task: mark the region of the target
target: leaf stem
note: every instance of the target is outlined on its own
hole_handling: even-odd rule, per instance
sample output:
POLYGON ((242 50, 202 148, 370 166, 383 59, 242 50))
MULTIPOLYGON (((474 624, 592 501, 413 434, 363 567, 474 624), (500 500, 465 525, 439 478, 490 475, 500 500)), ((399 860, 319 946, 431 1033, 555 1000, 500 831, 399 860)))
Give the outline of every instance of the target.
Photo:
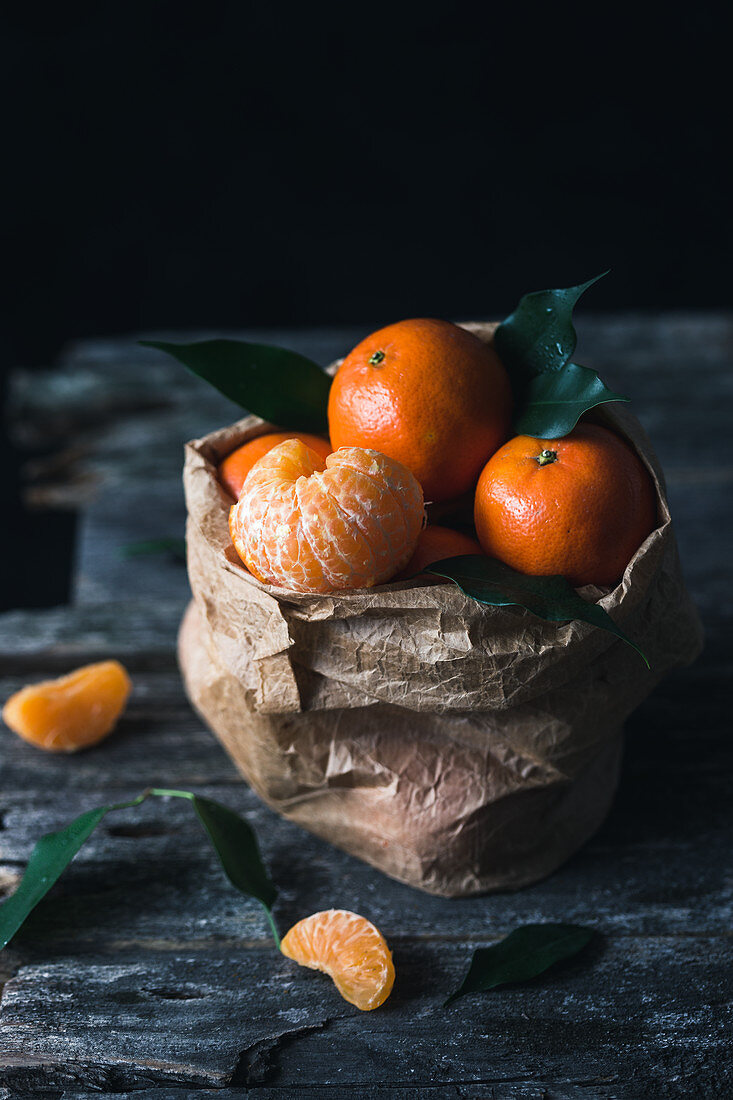
POLYGON ((197 797, 191 792, 172 789, 149 788, 144 794, 165 797, 181 797, 193 801, 197 797))
POLYGON ((268 921, 278 952, 281 948, 281 942, 276 924, 275 923, 272 913, 268 906, 265 905, 264 902, 260 902, 268 921))

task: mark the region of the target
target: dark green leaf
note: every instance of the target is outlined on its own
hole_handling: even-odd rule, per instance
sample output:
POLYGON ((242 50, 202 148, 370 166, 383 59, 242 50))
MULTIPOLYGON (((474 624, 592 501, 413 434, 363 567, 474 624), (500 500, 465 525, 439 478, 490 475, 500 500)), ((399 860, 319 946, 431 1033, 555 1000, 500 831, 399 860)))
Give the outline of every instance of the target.
POLYGON ((553 621, 581 620, 613 633, 635 649, 649 667, 647 659, 637 645, 618 627, 603 608, 580 597, 570 583, 561 576, 532 576, 523 574, 495 559, 481 555, 463 555, 433 563, 424 571, 448 579, 458 585, 465 594, 484 604, 492 606, 521 606, 543 619, 553 621))
POLYGON ((470 993, 489 990, 502 985, 525 982, 541 974, 557 962, 571 957, 583 949, 593 937, 592 930, 573 925, 549 923, 527 925, 514 930, 509 936, 488 948, 480 948, 475 951, 468 971, 461 985, 444 1003, 444 1008, 460 997, 470 993))
POLYGON ((188 344, 179 344, 157 341, 141 341, 142 346, 151 347, 167 352, 238 405, 275 425, 288 429, 320 433, 327 430, 327 408, 331 379, 316 363, 301 355, 281 348, 227 339, 217 339, 188 344))
POLYGON ((626 397, 612 391, 606 387, 594 370, 569 362, 561 370, 538 374, 528 380, 523 391, 523 401, 515 416, 514 429, 517 433, 534 436, 544 439, 556 439, 566 435, 572 430, 583 413, 600 404, 613 401, 628 401, 626 397))
POLYGON ((277 889, 269 877, 261 858, 255 834, 248 822, 224 805, 207 798, 196 796, 193 800, 194 807, 218 855, 227 877, 238 890, 257 899, 267 908, 271 908, 277 897, 277 889))
POLYGON ((132 801, 104 806, 84 813, 60 831, 43 836, 35 845, 22 880, 16 891, 0 908, 0 949, 5 946, 22 925, 29 914, 55 883, 97 825, 109 811, 137 806, 150 795, 181 797, 191 802, 220 860, 227 877, 240 892, 258 900, 263 906, 276 942, 279 948, 279 936, 270 910, 278 893, 264 867, 255 835, 248 823, 233 811, 214 801, 186 791, 161 789, 149 789, 132 801))
POLYGON ((131 542, 123 545, 119 551, 122 557, 132 557, 162 553, 169 553, 178 560, 186 561, 186 543, 184 538, 166 537, 156 539, 131 542))
POLYGON ((133 806, 142 801, 142 797, 129 802, 113 805, 107 805, 83 813, 63 829, 42 836, 34 846, 24 876, 16 891, 0 908, 0 950, 6 945, 22 925, 30 913, 52 887, 102 819, 111 810, 133 806))
POLYGON ((576 345, 576 333, 572 323, 573 308, 583 293, 603 276, 605 272, 585 283, 568 288, 539 291, 525 295, 515 310, 497 329, 494 335, 494 345, 499 356, 514 380, 526 379, 538 373, 561 370, 574 353, 576 345))

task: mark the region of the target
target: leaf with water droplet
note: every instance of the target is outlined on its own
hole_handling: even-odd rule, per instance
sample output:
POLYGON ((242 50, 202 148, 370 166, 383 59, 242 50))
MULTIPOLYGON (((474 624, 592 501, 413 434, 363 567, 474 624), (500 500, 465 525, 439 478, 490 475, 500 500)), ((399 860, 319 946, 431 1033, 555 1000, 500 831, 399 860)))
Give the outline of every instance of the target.
POLYGON ((574 363, 568 363, 562 370, 539 374, 530 379, 525 387, 523 404, 515 414, 514 423, 514 432, 554 441, 568 434, 575 426, 583 413, 600 404, 615 401, 628 401, 628 398, 609 389, 594 371, 574 363))
POLYGON ((524 295, 516 308, 498 327, 494 335, 494 345, 499 356, 514 380, 526 379, 538 373, 561 370, 570 359, 576 349, 577 337, 572 321, 573 309, 583 293, 608 272, 605 272, 582 284, 567 288, 543 290, 524 295))

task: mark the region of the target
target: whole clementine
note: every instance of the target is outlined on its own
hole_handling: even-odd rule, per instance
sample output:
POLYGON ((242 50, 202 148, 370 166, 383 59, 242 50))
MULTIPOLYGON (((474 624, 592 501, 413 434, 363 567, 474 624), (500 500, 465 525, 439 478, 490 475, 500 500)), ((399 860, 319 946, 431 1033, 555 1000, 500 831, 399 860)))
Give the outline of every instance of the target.
POLYGON ((533 575, 564 575, 576 588, 586 584, 615 585, 632 556, 656 525, 656 498, 652 479, 636 453, 612 431, 594 424, 580 424, 567 436, 553 441, 521 435, 510 440, 489 460, 480 477, 475 496, 474 516, 477 533, 484 551, 521 572, 533 575))
POLYGON ((428 524, 420 533, 415 551, 401 575, 405 578, 418 575, 429 565, 443 559, 462 555, 483 554, 483 550, 475 538, 451 528, 435 524, 428 524))
POLYGON ((509 434, 512 399, 508 375, 492 347, 473 334, 449 322, 430 318, 399 321, 372 334, 351 351, 337 372, 331 388, 328 409, 329 433, 333 447, 356 446, 375 449, 402 463, 416 476, 428 501, 446 500, 472 490, 484 464, 509 434))
POLYGON ((229 454, 220 464, 218 468, 219 480, 234 498, 238 498, 247 475, 254 464, 278 444, 292 438, 298 439, 325 460, 332 449, 328 440, 322 437, 306 433, 288 432, 262 434, 249 440, 229 454))

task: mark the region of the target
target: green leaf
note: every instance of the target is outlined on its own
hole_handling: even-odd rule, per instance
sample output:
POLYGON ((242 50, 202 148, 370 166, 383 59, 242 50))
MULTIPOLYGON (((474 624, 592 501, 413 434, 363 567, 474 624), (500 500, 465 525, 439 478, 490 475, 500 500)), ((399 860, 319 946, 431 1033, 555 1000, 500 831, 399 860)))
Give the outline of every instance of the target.
POLYGON ((613 401, 628 401, 628 398, 607 388, 595 371, 569 361, 562 370, 538 374, 528 380, 523 391, 523 401, 514 419, 514 428, 517 433, 550 440, 567 435, 574 427, 583 413, 600 404, 613 401))
POLYGON ((278 948, 280 943, 271 910, 278 893, 263 864, 254 832, 247 822, 233 811, 217 802, 186 791, 151 788, 130 802, 106 805, 83 813, 63 829, 43 836, 35 845, 22 880, 16 891, 0 908, 0 950, 4 947, 20 928, 30 913, 55 883, 89 836, 108 812, 140 805, 149 795, 181 797, 191 802, 209 838, 231 883, 243 894, 255 898, 263 906, 278 948))
POLYGON ((607 273, 607 271, 583 284, 563 289, 552 289, 527 294, 520 301, 518 306, 497 329, 494 335, 494 343, 497 353, 512 376, 519 379, 525 379, 539 373, 561 370, 575 352, 577 337, 572 322, 572 313, 575 305, 584 292, 607 273))
POLYGON ((127 543, 120 547, 119 552, 121 556, 125 558, 163 553, 168 553, 178 560, 186 561, 186 543, 184 538, 166 537, 157 539, 136 541, 127 543))
POLYGON ((462 555, 433 563, 424 571, 453 581, 467 595, 481 603, 491 606, 521 606, 543 619, 554 622, 581 620, 612 633, 634 648, 649 667, 649 663, 641 650, 615 623, 602 607, 581 598, 571 584, 563 576, 532 576, 521 573, 495 559, 482 555, 462 555))
POLYGON ((494 335, 494 345, 510 376, 514 397, 514 430, 519 434, 526 434, 545 439, 560 438, 570 432, 584 412, 604 402, 629 399, 607 388, 595 371, 569 361, 576 348, 577 337, 572 321, 573 310, 582 293, 604 276, 600 275, 579 286, 536 292, 524 296, 515 310, 497 329, 494 335))
POLYGON ((575 925, 554 923, 526 925, 514 930, 509 936, 490 947, 476 949, 468 970, 460 986, 444 1003, 445 1008, 460 997, 473 992, 486 991, 502 985, 525 982, 538 976, 556 963, 574 956, 584 948, 594 935, 592 930, 575 925))
POLYGON ((198 817, 205 829, 218 855, 223 868, 230 881, 241 893, 252 896, 260 902, 267 915, 278 949, 281 943, 271 913, 271 908, 277 897, 278 891, 269 877, 262 860, 254 831, 246 821, 230 809, 215 801, 199 796, 193 796, 192 801, 198 817))
POLYGON ((143 800, 144 795, 130 802, 104 806, 83 813, 63 829, 42 836, 34 847, 22 880, 15 892, 0 908, 0 950, 4 948, 22 925, 30 913, 52 887, 102 819, 109 811, 134 806, 143 800))
POLYGON ((195 374, 211 384, 226 397, 265 420, 287 429, 321 433, 327 430, 327 408, 331 379, 316 363, 297 353, 276 347, 227 339, 217 339, 187 344, 179 344, 157 341, 140 341, 142 346, 155 348, 170 354, 195 374))

